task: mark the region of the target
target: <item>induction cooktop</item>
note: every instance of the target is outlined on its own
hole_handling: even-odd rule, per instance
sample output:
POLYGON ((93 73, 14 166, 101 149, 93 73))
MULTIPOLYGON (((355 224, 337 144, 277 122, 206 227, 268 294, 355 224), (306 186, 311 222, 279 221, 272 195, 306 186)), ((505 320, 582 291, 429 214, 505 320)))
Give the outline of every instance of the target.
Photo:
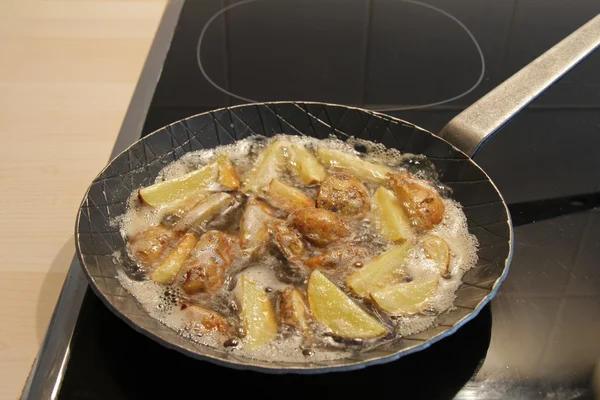
MULTIPOLYGON (((349 396, 357 392, 375 398, 392 395, 409 398, 510 399, 593 399, 592 377, 600 356, 600 172, 600 54, 596 52, 558 82, 485 145, 475 158, 499 187, 509 205, 515 227, 515 253, 508 278, 491 304, 457 333, 422 351, 391 363, 358 371, 308 376, 290 375, 276 376, 231 370, 187 357, 167 349, 131 329, 103 305, 82 279, 77 261, 73 263, 45 341, 23 393, 23 398, 97 399, 197 396, 216 390, 225 395, 283 395, 297 389, 311 396, 326 392, 349 396)), ((255 101, 306 100, 345 104, 383 111, 436 132, 459 112, 600 11, 599 1, 525 0, 288 0, 196 1, 170 1, 115 146, 113 156, 140 137, 174 121, 220 107, 255 101)))

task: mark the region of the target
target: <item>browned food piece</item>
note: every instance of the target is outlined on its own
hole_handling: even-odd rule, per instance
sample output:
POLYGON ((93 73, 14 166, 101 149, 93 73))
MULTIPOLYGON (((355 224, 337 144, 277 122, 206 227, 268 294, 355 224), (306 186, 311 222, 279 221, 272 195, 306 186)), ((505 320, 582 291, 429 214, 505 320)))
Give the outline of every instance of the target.
POLYGON ((284 183, 277 179, 272 179, 267 192, 267 198, 270 204, 271 204, 275 207, 290 213, 298 209, 310 207, 314 207, 316 202, 312 199, 301 190, 284 183))
POLYGON ((196 333, 201 333, 214 332, 227 333, 230 331, 230 327, 225 318, 219 313, 205 307, 195 304, 187 302, 182 302, 180 305, 180 309, 184 315, 185 320, 187 321, 186 328, 196 333))
POLYGON ((274 214, 272 208, 263 202, 255 199, 252 199, 248 201, 240 222, 240 247, 242 251, 254 258, 261 256, 266 250, 269 240, 270 233, 268 227, 268 222, 272 219, 274 214))
POLYGON ((167 204, 163 208, 163 222, 169 226, 174 225, 186 214, 192 209, 201 201, 206 198, 209 194, 209 192, 203 191, 198 191, 183 198, 167 204))
POLYGON ((398 316, 402 315, 407 316, 416 314, 424 310, 429 304, 436 293, 438 286, 438 279, 431 280, 418 280, 400 283, 372 291, 370 295, 375 304, 382 310, 391 315, 398 316))
POLYGON ((377 319, 369 314, 361 307, 357 304, 332 282, 317 270, 313 270, 308 283, 307 292, 308 303, 311 311, 316 321, 331 331, 336 336, 346 338, 359 338, 368 339, 383 336, 388 332, 386 327, 377 319))
POLYGON ((171 285, 182 268, 185 261, 196 244, 197 240, 196 236, 192 233, 186 233, 177 245, 161 262, 150 275, 150 279, 158 283, 171 285))
POLYGON ((246 174, 241 190, 247 194, 251 193, 259 196, 263 195, 266 188, 273 178, 277 177, 280 173, 285 161, 283 153, 283 143, 279 140, 275 140, 269 144, 258 158, 253 169, 246 174))
POLYGON ((422 246, 426 256, 430 259, 434 261, 442 276, 446 276, 448 273, 451 254, 448 244, 440 237, 433 235, 427 235, 422 240, 422 246))
POLYGON ((129 241, 129 249, 130 253, 136 262, 142 267, 146 269, 150 269, 156 265, 163 255, 166 249, 173 245, 180 236, 179 234, 162 225, 158 225, 136 234, 129 241))
POLYGON ((292 145, 287 147, 287 149, 289 156, 289 164, 293 173, 298 177, 303 185, 311 185, 320 183, 326 178, 327 174, 326 170, 320 163, 316 157, 302 145, 292 145))
POLYGON ((175 226, 175 230, 182 231, 192 228, 199 227, 203 227, 212 220, 225 212, 237 202, 234 197, 227 193, 220 192, 211 195, 203 199, 178 221, 175 226))
POLYGON ((318 157, 327 168, 342 172, 350 173, 363 181, 380 184, 386 181, 390 168, 384 165, 366 161, 356 155, 347 152, 343 150, 320 147, 316 152, 318 157))
POLYGON ((324 247, 350 236, 352 232, 351 228, 339 217, 334 213, 325 209, 311 208, 304 208, 296 211, 290 215, 290 221, 293 227, 297 229, 307 240, 319 247, 324 247))
POLYGON ((413 227, 409 216, 404 207, 398 200, 393 192, 385 188, 380 186, 375 192, 373 196, 373 207, 370 219, 378 233, 384 238, 393 243, 400 243, 414 238, 413 227))
POLYGON ((317 256, 313 257, 306 262, 305 265, 312 269, 320 268, 329 269, 333 269, 352 264, 360 264, 361 267, 363 261, 368 257, 369 253, 367 249, 357 246, 347 246, 334 249, 317 256))
POLYGON ((306 253, 305 245, 299 233, 295 230, 288 226, 286 222, 281 220, 273 220, 270 225, 270 228, 273 235, 273 240, 275 244, 286 258, 286 259, 291 260, 301 257, 306 253))
POLYGON ((177 178, 156 183, 148 187, 142 188, 138 191, 139 198, 146 204, 152 207, 157 208, 189 196, 198 191, 207 190, 213 186, 216 181, 218 173, 218 169, 217 164, 213 163, 177 178))
POLYGON ((274 310, 271 301, 263 288, 254 281, 243 275, 238 285, 236 293, 240 307, 240 318, 246 331, 246 335, 244 340, 249 348, 254 349, 258 348, 267 344, 276 338, 278 328, 274 310))
POLYGON ((346 286, 354 293, 362 297, 368 297, 370 292, 390 285, 397 282, 406 276, 406 258, 413 247, 412 242, 404 242, 403 244, 394 246, 371 260, 362 268, 350 275, 346 279, 346 286))
POLYGON ((357 179, 351 175, 346 173, 335 173, 328 176, 319 188, 316 201, 317 207, 338 213, 346 217, 362 218, 370 208, 370 199, 369 194, 365 186, 357 179))
POLYGON ((218 180, 220 184, 226 188, 231 190, 235 190, 239 189, 240 185, 240 181, 237 175, 235 168, 232 163, 230 159, 225 155, 221 155, 216 158, 216 160, 218 167, 218 180))
POLYGON ((308 307, 305 302, 302 295, 299 290, 293 287, 288 287, 282 292, 279 303, 279 318, 281 323, 295 328, 305 335, 309 335, 311 332, 311 328, 310 313, 308 307))
POLYGON ((203 234, 182 267, 180 275, 183 282, 181 285, 182 289, 188 294, 193 294, 201 292, 206 293, 214 293, 220 289, 224 283, 226 272, 233 262, 236 253, 235 239, 229 235, 218 231, 210 231, 203 234))
POLYGON ((402 173, 390 173, 389 185, 392 190, 409 215, 413 224, 422 229, 428 230, 442 221, 445 210, 445 205, 439 193, 424 180, 415 178, 412 174, 404 172, 402 173))

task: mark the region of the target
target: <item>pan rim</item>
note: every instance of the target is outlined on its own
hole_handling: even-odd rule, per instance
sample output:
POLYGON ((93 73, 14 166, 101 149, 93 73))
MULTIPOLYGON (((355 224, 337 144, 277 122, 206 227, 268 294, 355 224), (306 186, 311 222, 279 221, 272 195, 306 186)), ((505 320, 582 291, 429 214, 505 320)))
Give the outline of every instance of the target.
MULTIPOLYGON (((110 160, 91 182, 86 191, 81 202, 77 213, 74 230, 76 253, 88 284, 104 304, 116 315, 130 327, 161 345, 191 357, 226 367, 241 370, 250 370, 272 374, 315 374, 358 370, 369 366, 387 363, 428 348, 440 340, 453 334, 464 325, 478 315, 486 304, 490 302, 496 295, 500 286, 507 277, 514 250, 514 230, 511 216, 504 198, 496 185, 483 168, 467 154, 439 136, 423 128, 408 121, 379 112, 357 107, 338 104, 312 101, 272 101, 251 103, 223 107, 199 113, 180 119, 157 129, 145 136, 137 140, 110 160), (301 104, 337 107, 354 110, 373 115, 382 118, 409 125, 426 133, 444 142, 454 150, 460 153, 481 171, 494 188, 502 203, 505 210, 509 229, 508 254, 505 260, 503 272, 495 281, 487 295, 476 305, 472 311, 459 320, 455 322, 451 328, 428 339, 421 344, 405 350, 399 350, 388 355, 370 358, 366 360, 357 361, 347 358, 335 359, 330 362, 345 361, 343 365, 324 366, 312 364, 308 361, 306 367, 286 367, 285 364, 265 365, 271 361, 240 357, 244 362, 233 359, 227 360, 208 354, 195 352, 166 340, 155 333, 137 324, 128 316, 115 307, 108 298, 97 286, 91 276, 82 255, 79 227, 82 211, 94 182, 112 165, 113 161, 128 151, 139 143, 173 125, 199 116, 242 107, 277 105, 278 104, 301 104)), ((201 345, 209 348, 213 348, 206 345, 201 345)))

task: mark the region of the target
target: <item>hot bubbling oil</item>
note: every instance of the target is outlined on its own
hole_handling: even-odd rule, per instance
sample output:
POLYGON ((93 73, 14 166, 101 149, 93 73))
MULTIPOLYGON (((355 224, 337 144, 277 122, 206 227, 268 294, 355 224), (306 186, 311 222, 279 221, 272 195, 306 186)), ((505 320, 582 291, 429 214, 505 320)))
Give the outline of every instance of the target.
MULTIPOLYGON (((152 317, 191 340, 212 347, 222 346, 216 335, 195 333, 186 328, 187 320, 173 298, 182 297, 197 302, 223 314, 234 325, 239 325, 236 306, 234 301, 235 283, 242 274, 246 274, 261 286, 267 289, 274 303, 278 293, 290 284, 281 280, 281 260, 268 253, 260 259, 251 263, 241 258, 235 261, 230 269, 226 283, 216 295, 209 299, 203 296, 182 296, 178 289, 169 289, 150 280, 136 280, 118 267, 118 278, 122 286, 132 294, 152 317)), ((410 250, 405 264, 409 274, 414 277, 437 277, 439 281, 437 292, 430 302, 427 315, 393 318, 386 318, 375 312, 376 316, 393 331, 394 335, 379 340, 392 340, 397 337, 410 335, 425 330, 434 324, 437 315, 452 309, 456 291, 460 285, 462 275, 475 265, 477 244, 475 237, 468 232, 466 218, 459 204, 446 197, 444 220, 429 232, 445 240, 451 251, 449 278, 441 278, 434 262, 426 257, 423 250, 417 245, 410 250)), ((449 193, 439 182, 434 168, 420 168, 428 163, 424 157, 407 154, 364 140, 351 138, 345 141, 334 138, 323 140, 306 137, 280 135, 269 139, 259 136, 247 138, 230 145, 188 153, 177 161, 165 167, 157 177, 156 182, 175 178, 208 164, 216 155, 226 154, 234 164, 243 181, 245 173, 249 172, 257 158, 270 142, 279 138, 304 146, 311 151, 321 148, 339 149, 351 154, 359 155, 366 160, 386 165, 396 169, 408 169, 419 177, 427 179, 444 193, 449 193), (359 146, 363 150, 359 153, 354 148, 359 146)), ((338 359, 346 357, 353 351, 359 351, 360 347, 337 343, 331 336, 319 334, 319 344, 313 347, 310 359, 303 352, 303 340, 301 336, 283 332, 270 344, 255 350, 245 348, 242 339, 239 345, 229 350, 244 356, 272 361, 295 362, 338 359)), ((158 225, 164 218, 164 210, 141 207, 137 199, 137 193, 133 193, 126 213, 112 222, 119 225, 121 233, 126 239, 152 226, 158 225)), ((390 245, 374 232, 368 217, 355 223, 356 238, 375 255, 385 251, 390 245)), ((293 178, 281 176, 274 168, 266 173, 293 184, 293 178)), ((333 282, 343 288, 343 279, 341 275, 331 277, 333 282)), ((353 296, 354 300, 373 313, 372 306, 353 296)), ((295 281, 296 286, 306 288, 306 279, 295 281)), ((236 226, 219 227, 220 230, 236 231, 236 226)), ((367 184, 371 196, 377 186, 367 184)), ((314 197, 315 189, 303 189, 314 197)))

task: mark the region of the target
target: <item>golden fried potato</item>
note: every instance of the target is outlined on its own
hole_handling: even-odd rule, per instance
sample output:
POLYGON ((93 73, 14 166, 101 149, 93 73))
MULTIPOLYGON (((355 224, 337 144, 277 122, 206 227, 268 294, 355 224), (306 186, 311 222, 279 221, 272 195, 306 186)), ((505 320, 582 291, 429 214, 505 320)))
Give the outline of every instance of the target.
POLYGON ((242 186, 242 191, 245 193, 249 193, 261 196, 263 195, 265 190, 273 178, 276 178, 279 174, 284 165, 283 144, 278 140, 271 142, 259 157, 253 169, 246 175, 245 180, 242 186))
POLYGON ((269 241, 270 233, 268 228, 268 224, 274 217, 273 209, 260 200, 250 199, 247 203, 240 222, 240 247, 243 252, 254 258, 260 257, 265 251, 269 241))
POLYGON ((223 316, 217 312, 202 306, 188 302, 180 302, 180 308, 186 321, 187 321, 186 328, 187 329, 196 333, 204 333, 213 332, 226 333, 230 332, 231 328, 229 324, 223 316))
POLYGON ((150 279, 158 283, 165 284, 170 284, 173 282, 196 243, 197 239, 195 235, 191 233, 186 233, 175 249, 164 258, 158 267, 154 270, 150 276, 150 279))
POLYGON ((286 222, 281 220, 273 220, 269 226, 273 236, 273 240, 275 244, 286 258, 286 259, 293 260, 305 255, 306 251, 305 245, 299 233, 295 230, 288 226, 286 222))
POLYGON ((216 293, 222 286, 225 279, 226 272, 233 262, 236 252, 236 243, 234 238, 220 231, 209 231, 202 235, 190 255, 185 262, 180 272, 181 287, 187 294, 204 293, 216 293))
POLYGON ((281 294, 279 302, 279 319, 282 324, 290 326, 297 329, 302 333, 306 335, 311 335, 310 317, 310 313, 302 295, 299 290, 293 287, 287 287, 281 294))
POLYGON ((162 210, 165 217, 164 220, 168 217, 175 217, 175 221, 177 221, 183 217, 187 213, 192 209, 201 201, 207 197, 211 193, 207 191, 198 191, 190 194, 182 198, 171 203, 166 204, 162 210))
POLYGON ((374 222, 376 229, 382 237, 391 242, 397 243, 413 239, 414 235, 411 222, 408 214, 392 192, 383 187, 379 187, 375 192, 373 199, 373 215, 372 222, 374 222))
POLYGON ((327 177, 320 187, 317 196, 316 203, 317 207, 329 210, 337 213, 346 217, 359 218, 363 218, 370 207, 370 198, 369 193, 364 185, 353 176, 346 173, 334 173, 327 177))
POLYGON ((235 203, 235 198, 228 193, 220 192, 211 195, 202 200, 195 206, 176 223, 174 229, 180 231, 184 231, 194 227, 201 227, 216 217, 224 212, 235 203))
POLYGON ((327 174, 325 168, 320 163, 317 158, 302 145, 292 145, 287 148, 290 160, 290 166, 292 171, 299 179, 303 185, 308 185, 319 184, 325 179, 327 174))
POLYGON ((426 256, 435 262, 442 276, 446 276, 448 272, 450 260, 450 249, 447 243, 440 237, 433 235, 427 235, 422 239, 421 243, 426 256))
POLYGON ((360 307, 353 301, 341 290, 322 274, 318 270, 314 270, 310 277, 307 290, 307 295, 310 308, 316 320, 330 330, 334 335, 345 338, 375 338, 386 334, 387 330, 379 321, 370 315, 360 307))
POLYGON ((327 269, 336 269, 347 265, 360 263, 362 266, 362 262, 368 257, 369 253, 365 248, 357 246, 347 246, 336 248, 314 257, 306 261, 305 265, 312 269, 320 268, 327 269))
POLYGON ((408 173, 391 173, 388 184, 409 215, 414 225, 424 230, 428 230, 442 221, 445 210, 445 205, 439 193, 424 180, 418 179, 408 173))
POLYGON ((216 183, 218 175, 218 167, 216 163, 212 163, 200 169, 177 178, 157 183, 153 185, 140 189, 138 192, 139 197, 144 203, 156 208, 181 199, 201 190, 207 189, 216 183))
POLYGON ((349 173, 362 180, 373 183, 384 183, 388 179, 387 175, 391 171, 388 167, 381 164, 372 163, 364 160, 357 156, 341 150, 324 148, 317 149, 317 155, 328 168, 339 171, 349 173))
POLYGON ((277 331, 277 324, 272 304, 266 292, 255 282, 244 275, 239 284, 240 286, 237 292, 241 310, 240 316, 246 332, 245 340, 248 347, 254 349, 269 343, 276 337, 277 331))
POLYGON ((346 282, 347 286, 356 294, 363 297, 368 297, 373 290, 388 286, 396 282, 404 276, 405 259, 413 245, 409 242, 406 242, 401 245, 394 246, 370 261, 361 269, 347 277, 346 282))
POLYGON ((415 281, 400 283, 381 289, 372 292, 371 297, 377 306, 388 314, 396 316, 401 315, 406 316, 415 314, 425 309, 428 305, 430 299, 435 295, 438 285, 438 280, 425 280, 423 281, 415 281))
POLYGON ((177 241, 180 236, 179 234, 167 228, 163 225, 158 225, 138 233, 129 239, 128 245, 131 256, 143 269, 150 269, 158 263, 166 250, 177 241))
POLYGON ((324 247, 350 236, 352 232, 351 228, 339 217, 334 213, 325 209, 305 208, 296 211, 290 215, 290 219, 291 225, 299 231, 303 236, 306 239, 317 246, 324 247))
POLYGON ((284 183, 277 179, 272 179, 268 188, 266 196, 269 203, 275 207, 290 213, 301 208, 314 207, 315 205, 315 201, 302 191, 299 189, 284 183))
POLYGON ((229 158, 225 155, 219 155, 215 160, 218 166, 218 180, 221 185, 230 190, 237 190, 240 186, 240 182, 238 177, 234 166, 229 158))

